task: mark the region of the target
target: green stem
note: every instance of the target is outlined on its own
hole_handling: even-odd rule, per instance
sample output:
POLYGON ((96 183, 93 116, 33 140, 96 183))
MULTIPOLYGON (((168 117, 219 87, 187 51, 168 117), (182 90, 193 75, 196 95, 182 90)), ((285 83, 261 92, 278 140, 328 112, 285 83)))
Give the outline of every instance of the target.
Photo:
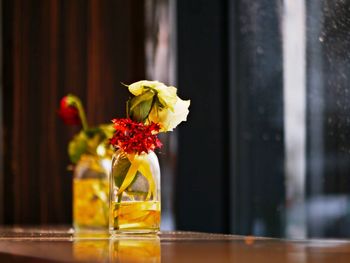
POLYGON ((78 112, 81 122, 83 130, 85 131, 89 128, 88 125, 86 115, 80 99, 76 96, 72 94, 68 94, 67 99, 68 97, 68 104, 70 105, 74 105, 78 111, 78 112))
POLYGON ((107 193, 109 192, 105 193, 105 181, 104 183, 101 179, 99 182, 99 188, 97 194, 98 198, 99 198, 101 203, 103 207, 104 215, 106 226, 108 226, 108 214, 109 210, 108 203, 106 201, 107 197, 106 199, 105 196, 100 196, 104 194, 109 194, 107 193))
MULTIPOLYGON (((120 207, 122 196, 123 192, 121 193, 117 196, 117 202, 115 206, 115 210, 117 210, 119 214, 119 212, 120 211, 118 211, 120 207)), ((115 230, 119 230, 119 215, 114 219, 114 227, 117 229, 115 230)))
POLYGON ((126 105, 126 117, 129 118, 130 118, 129 110, 129 106, 130 102, 131 101, 127 100, 126 105))
POLYGON ((80 119, 81 119, 82 126, 85 131, 88 129, 88 125, 86 115, 83 107, 80 101, 81 100, 77 100, 76 102, 76 106, 78 110, 80 119))

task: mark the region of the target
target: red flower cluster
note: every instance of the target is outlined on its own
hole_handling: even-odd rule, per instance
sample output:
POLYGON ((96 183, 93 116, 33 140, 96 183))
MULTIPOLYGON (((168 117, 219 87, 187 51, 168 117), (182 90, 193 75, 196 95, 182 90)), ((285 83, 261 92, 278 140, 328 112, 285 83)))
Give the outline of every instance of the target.
POLYGON ((62 98, 60 103, 60 107, 58 111, 58 114, 66 125, 80 125, 81 123, 78 110, 76 107, 69 105, 67 100, 67 96, 66 96, 62 98))
POLYGON ((157 136, 160 129, 160 125, 156 123, 152 123, 148 125, 139 122, 135 122, 130 119, 113 119, 112 121, 114 124, 115 132, 113 136, 110 140, 110 143, 114 146, 121 149, 127 153, 139 153, 137 154, 147 153, 150 151, 163 146, 157 136))

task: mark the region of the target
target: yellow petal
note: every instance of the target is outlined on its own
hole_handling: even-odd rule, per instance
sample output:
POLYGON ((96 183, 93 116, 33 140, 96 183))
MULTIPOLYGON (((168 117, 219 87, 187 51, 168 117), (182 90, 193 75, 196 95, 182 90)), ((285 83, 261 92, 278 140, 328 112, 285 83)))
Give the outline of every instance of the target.
POLYGON ((141 164, 141 163, 138 159, 133 156, 129 155, 132 157, 128 157, 131 163, 131 165, 124 179, 122 184, 118 190, 117 195, 121 194, 126 188, 128 188, 134 179, 141 164))
POLYGON ((189 112, 190 100, 186 100, 186 101, 179 98, 177 98, 177 100, 174 106, 174 111, 171 110, 166 108, 162 109, 155 107, 152 110, 149 116, 149 120, 156 123, 159 123, 161 127, 161 131, 164 132, 171 131, 180 123, 187 120, 187 116, 189 112))
POLYGON ((174 111, 174 105, 176 104, 177 100, 177 90, 175 87, 171 86, 167 86, 161 83, 163 85, 159 85, 155 87, 158 93, 158 98, 162 105, 174 111))
POLYGON ((153 88, 162 83, 155 81, 142 80, 137 82, 136 82, 128 86, 129 90, 133 95, 138 96, 144 93, 147 89, 146 87, 151 88, 153 88))
POLYGON ((139 166, 139 170, 143 176, 147 179, 149 186, 148 194, 147 195, 146 200, 149 200, 151 197, 151 195, 155 196, 155 185, 154 178, 153 178, 149 162, 146 158, 146 156, 144 156, 141 160, 141 165, 139 166))
POLYGON ((174 109, 174 106, 177 100, 177 90, 175 87, 171 86, 166 86, 165 84, 158 81, 151 81, 143 80, 134 83, 128 86, 129 90, 133 95, 137 96, 141 95, 146 92, 147 92, 148 89, 152 89, 157 95, 160 102, 164 107, 169 108, 172 110, 174 109))

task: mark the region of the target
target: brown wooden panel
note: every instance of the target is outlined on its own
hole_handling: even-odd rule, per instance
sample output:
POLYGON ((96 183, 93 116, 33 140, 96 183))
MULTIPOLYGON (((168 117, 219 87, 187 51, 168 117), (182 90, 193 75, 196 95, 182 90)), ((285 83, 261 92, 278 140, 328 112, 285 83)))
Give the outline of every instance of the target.
POLYGON ((56 112, 60 98, 68 92, 78 94, 86 105, 90 124, 95 124, 108 121, 115 116, 123 116, 127 91, 119 82, 130 82, 144 77, 144 66, 143 15, 143 1, 106 0, 102 1, 68 0, 3 0, 3 7, 4 92, 4 137, 5 179, 5 211, 4 218, 6 224, 71 223, 71 174, 65 169, 69 162, 66 151, 67 142, 79 128, 66 127, 57 119, 56 112))

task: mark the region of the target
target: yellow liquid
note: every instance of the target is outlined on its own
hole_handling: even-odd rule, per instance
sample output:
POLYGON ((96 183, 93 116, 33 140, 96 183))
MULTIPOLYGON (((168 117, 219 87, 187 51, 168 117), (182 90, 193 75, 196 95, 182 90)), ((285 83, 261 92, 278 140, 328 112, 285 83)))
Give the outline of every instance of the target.
POLYGON ((79 229, 80 228, 89 228, 94 229, 103 228, 107 229, 108 223, 108 180, 104 179, 89 178, 87 179, 74 179, 73 188, 73 208, 74 226, 79 229))
POLYGON ((160 240, 156 238, 151 238, 149 239, 141 239, 137 240, 133 239, 119 240, 111 240, 110 255, 110 261, 113 262, 161 262, 161 253, 160 240))
POLYGON ((111 217, 113 221, 114 229, 115 231, 126 232, 157 232, 160 228, 160 201, 123 201, 119 203, 114 202, 111 217))

